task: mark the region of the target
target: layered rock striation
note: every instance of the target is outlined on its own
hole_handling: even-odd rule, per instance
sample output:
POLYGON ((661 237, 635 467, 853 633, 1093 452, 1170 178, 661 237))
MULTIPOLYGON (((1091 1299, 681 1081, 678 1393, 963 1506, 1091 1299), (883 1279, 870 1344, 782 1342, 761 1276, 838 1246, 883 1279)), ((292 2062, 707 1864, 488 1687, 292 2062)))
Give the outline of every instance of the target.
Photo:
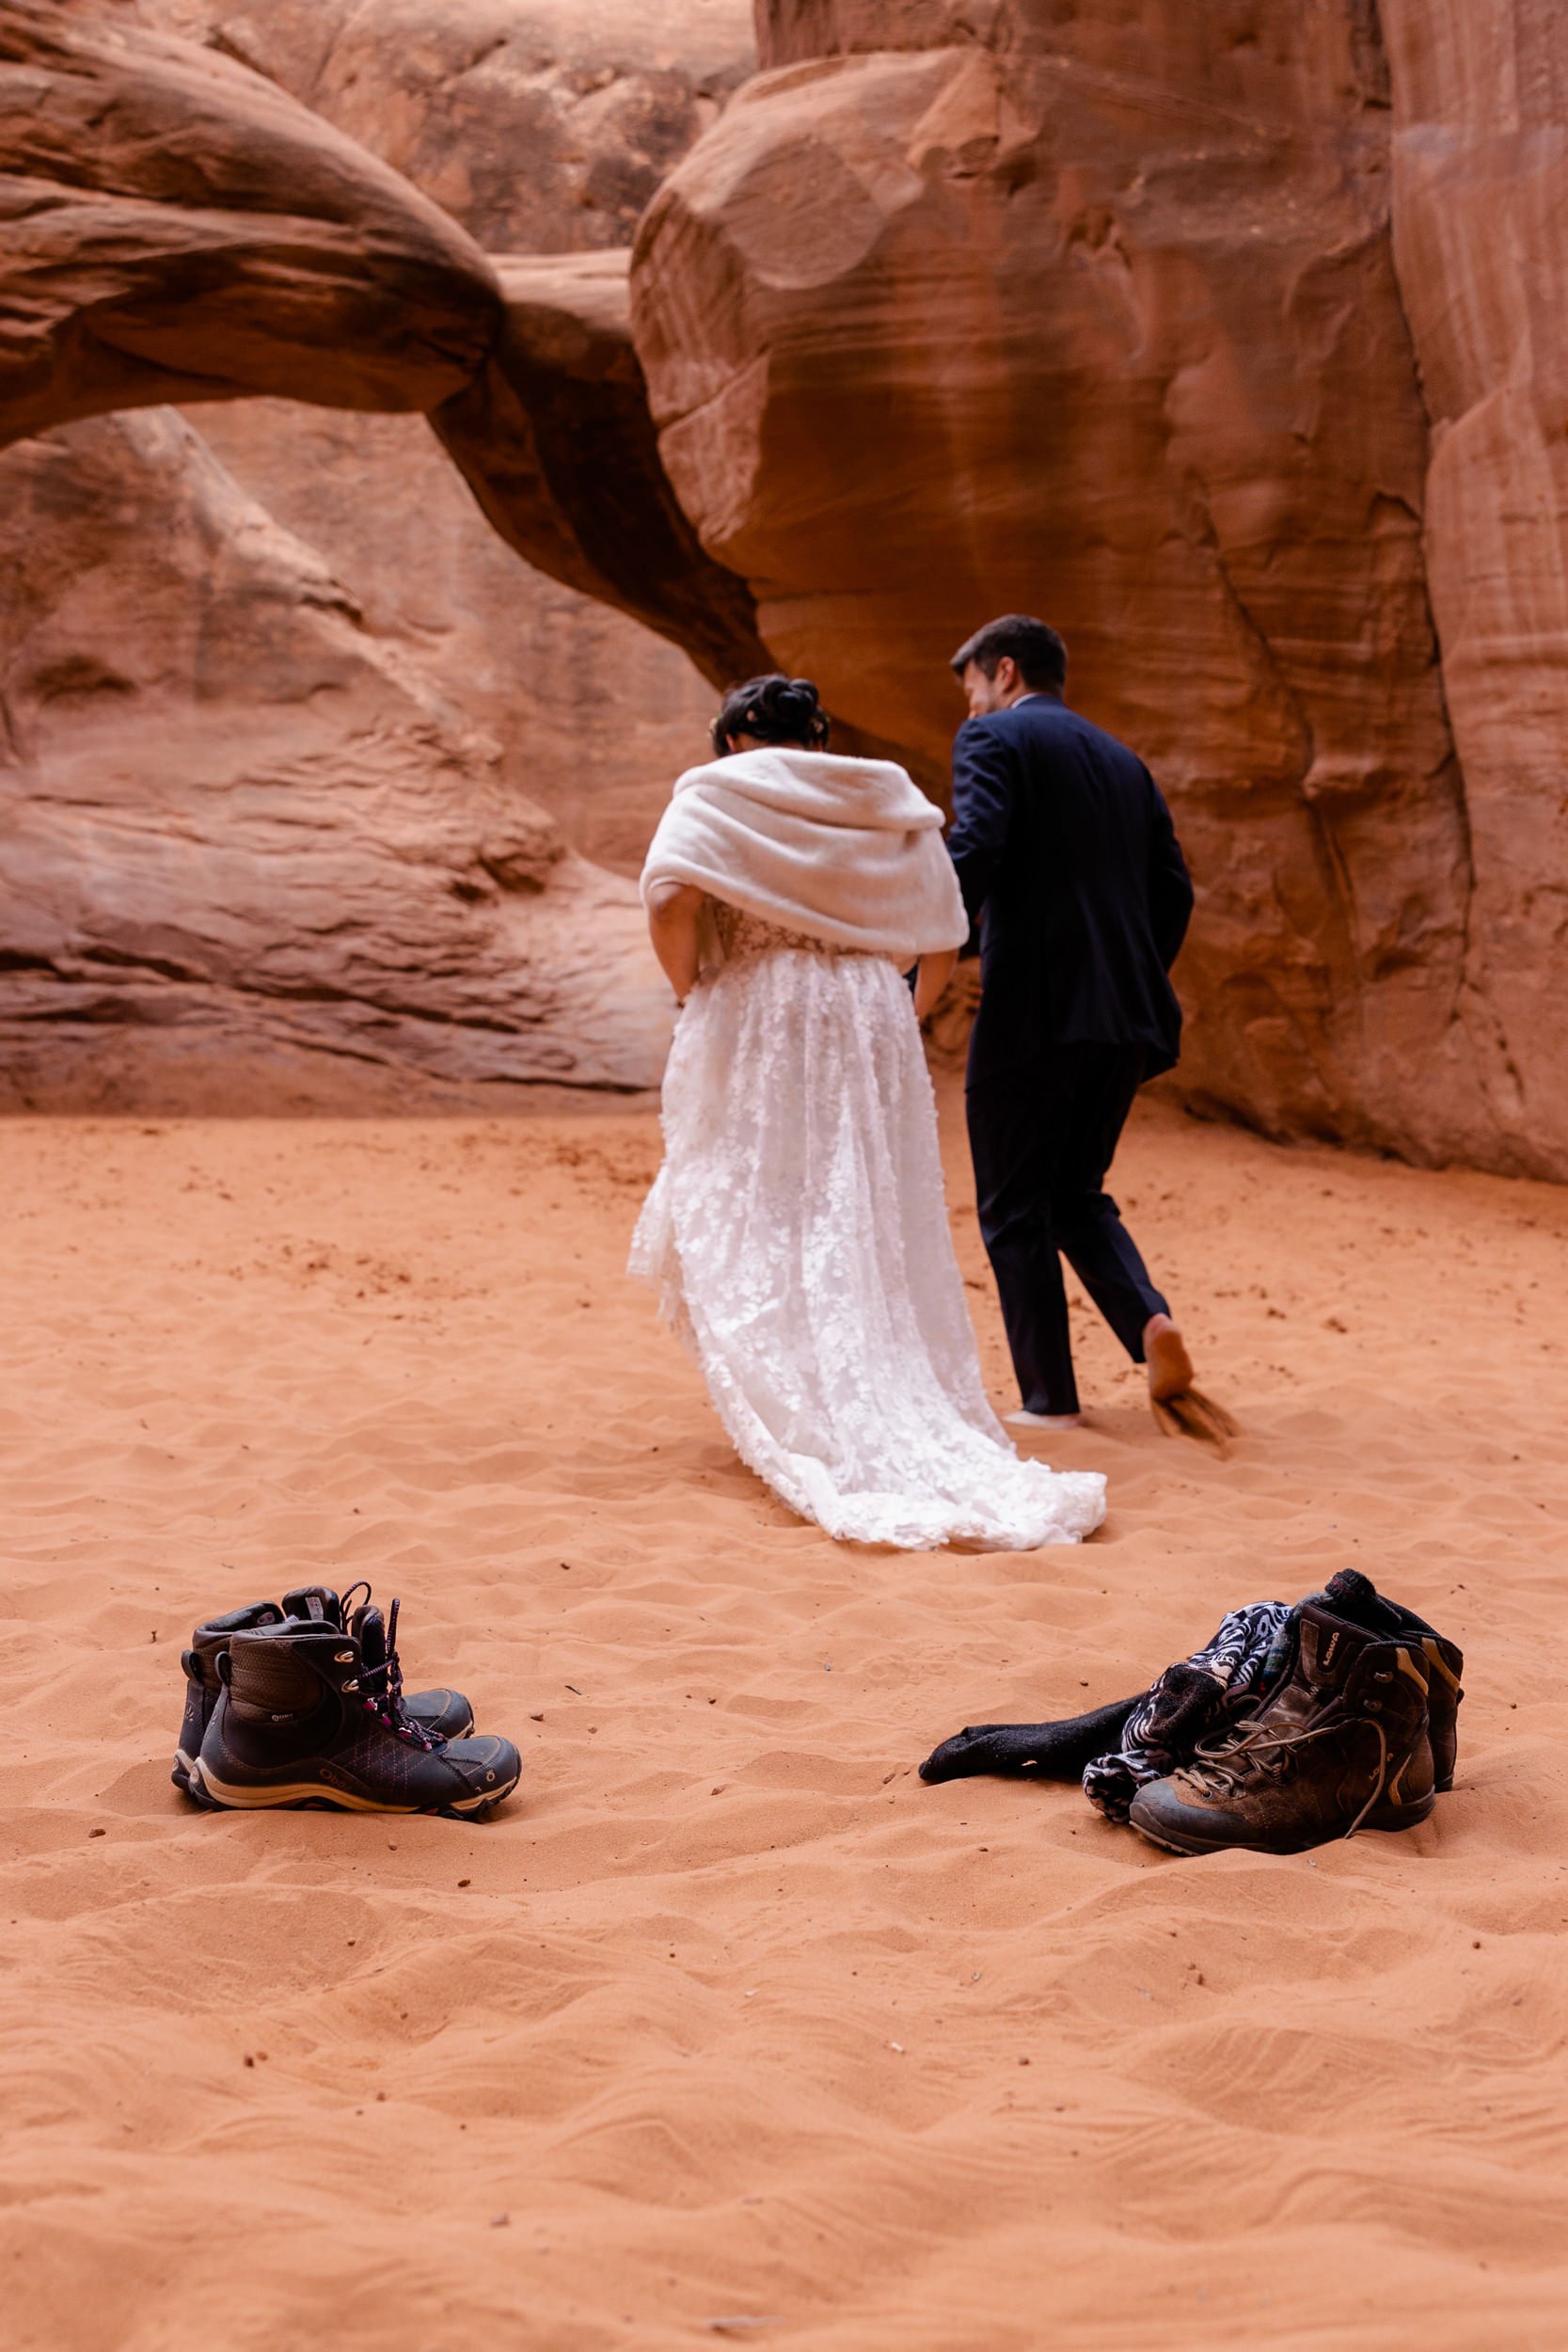
POLYGON ((1380 0, 1392 72, 1394 250, 1433 429, 1425 497, 1428 579, 1441 647, 1444 690, 1463 780, 1473 888, 1468 977, 1472 1019, 1491 1041, 1489 1104, 1497 1140, 1482 1156, 1552 1174, 1568 1174, 1568 1074, 1559 1014, 1568 982, 1568 50, 1556 0, 1380 0))
POLYGON ((155 410, 76 425, 0 453, 0 571, 14 586, 0 611, 0 691, 6 721, 0 854, 5 888, 4 983, 0 988, 0 1104, 7 1107, 264 1111, 296 1108, 506 1107, 544 1084, 636 1090, 657 1084, 669 1031, 668 997, 649 957, 634 887, 572 854, 555 822, 505 781, 498 745, 441 694, 404 647, 375 631, 317 554, 248 500, 174 411, 155 410))

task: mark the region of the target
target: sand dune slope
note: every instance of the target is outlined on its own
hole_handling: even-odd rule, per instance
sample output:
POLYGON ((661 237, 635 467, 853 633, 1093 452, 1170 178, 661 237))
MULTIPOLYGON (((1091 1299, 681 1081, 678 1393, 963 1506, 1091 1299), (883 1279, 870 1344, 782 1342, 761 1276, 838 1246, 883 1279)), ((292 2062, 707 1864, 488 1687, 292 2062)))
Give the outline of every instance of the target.
MULTIPOLYGON (((1273 1148, 1152 1109, 1129 1138, 1120 1182, 1212 1386, 1247 1430, 1228 1463, 1160 1438, 1100 1327, 1082 1321, 1094 1423, 1053 1457, 1109 1473, 1109 1525, 1082 1550, 958 1558, 848 1551, 794 1521, 727 1456, 693 1374, 620 1268, 657 1135, 647 1116, 470 1124, 0 1124, 0 1180, 9 1225, 0 1411, 7 1550, 0 1629, 8 1836, 0 1891, 0 2260, 8 2340, 54 2352, 661 2348, 750 2339, 837 2352, 1036 2352, 1036 2347, 1557 2347, 1568 2340, 1568 1708, 1558 1632, 1568 1525, 1560 1297, 1568 1197, 1545 1188, 1273 1148), (1171 1861, 1098 1820, 1074 1791, 975 1781, 923 1789, 912 1767, 963 1722, 1064 1712, 1134 1687, 1242 1599, 1301 1594, 1350 1561, 1430 1615, 1469 1653, 1458 1786, 1427 1827, 1285 1860, 1171 1861), (167 1785, 183 1643, 196 1617, 308 1577, 402 1594, 411 1679, 454 1678, 526 1752, 525 1789, 493 1823, 194 1815, 167 1785)), ((955 1153, 954 1214, 999 1396, 1000 1335, 955 1153)))

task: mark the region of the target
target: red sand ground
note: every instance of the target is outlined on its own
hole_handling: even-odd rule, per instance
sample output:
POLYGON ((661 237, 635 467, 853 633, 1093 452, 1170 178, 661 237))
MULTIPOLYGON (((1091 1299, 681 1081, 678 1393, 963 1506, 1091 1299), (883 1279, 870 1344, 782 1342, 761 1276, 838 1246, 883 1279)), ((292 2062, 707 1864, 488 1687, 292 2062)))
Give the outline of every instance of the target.
MULTIPOLYGON (((742 2338, 825 2352, 1556 2347, 1568 2341, 1563 1928, 1568 1924, 1561 1289, 1568 1195, 1265 1144, 1152 1108, 1129 1137, 1119 1182, 1211 1385, 1246 1424, 1228 1463, 1160 1438, 1102 1328, 1081 1319, 1093 1425, 1054 1453, 1110 1475, 1109 1526, 1083 1550, 959 1558, 855 1552, 796 1522, 727 1455, 693 1373, 620 1268, 657 1134, 645 1115, 482 1124, 6 1122, 0 1171, 12 1231, 0 1408, 8 1523, 0 2278, 8 2342, 55 2352, 665 2348, 742 2338), (1170 1860, 1099 1820, 1074 1790, 971 1782, 926 1791, 912 1767, 963 1722, 1066 1712, 1135 1686, 1244 1598, 1299 1595, 1351 1560, 1433 1617, 1469 1653, 1458 1786, 1426 1828, 1286 1859, 1170 1860), (455 1678, 526 1751, 524 1791, 492 1824, 194 1814, 168 1787, 182 1643, 197 1617, 304 1579, 364 1576, 403 1597, 412 1678, 455 1678)), ((988 1361, 1004 1396, 998 1324, 955 1150, 954 1213, 988 1361)))

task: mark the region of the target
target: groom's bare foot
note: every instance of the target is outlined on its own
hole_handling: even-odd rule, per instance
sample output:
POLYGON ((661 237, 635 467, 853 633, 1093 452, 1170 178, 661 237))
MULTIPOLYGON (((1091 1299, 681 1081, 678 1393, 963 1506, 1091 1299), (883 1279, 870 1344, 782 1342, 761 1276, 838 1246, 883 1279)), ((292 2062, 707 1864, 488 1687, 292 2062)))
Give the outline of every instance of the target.
POLYGON ((1083 1427, 1085 1421, 1082 1411, 1064 1414, 1042 1414, 1022 1408, 1004 1417, 1007 1425, 1027 1429, 1053 1431, 1063 1431, 1083 1427))
POLYGON ((1168 1314, 1159 1312, 1149 1319, 1144 1329, 1143 1340, 1150 1397, 1157 1406, 1193 1388, 1194 1367, 1178 1327, 1168 1314))

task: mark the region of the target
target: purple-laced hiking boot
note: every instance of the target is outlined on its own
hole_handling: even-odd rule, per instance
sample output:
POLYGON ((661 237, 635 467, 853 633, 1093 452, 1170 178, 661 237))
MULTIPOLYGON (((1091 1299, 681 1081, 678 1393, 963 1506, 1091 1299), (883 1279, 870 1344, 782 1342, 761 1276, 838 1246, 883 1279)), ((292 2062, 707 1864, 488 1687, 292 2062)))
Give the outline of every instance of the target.
POLYGON ((395 1643, 397 1603, 388 1625, 368 1602, 355 1612, 347 1628, 299 1619, 239 1629, 219 1657, 220 1691, 190 1777, 190 1793, 200 1802, 230 1810, 309 1805, 361 1811, 482 1816, 510 1794, 520 1776, 520 1757, 513 1743, 489 1734, 447 1740, 414 1719, 402 1700, 395 1643))
MULTIPOLYGON (((190 1775, 221 1689, 217 1660, 235 1633, 293 1619, 324 1623, 341 1629, 345 1622, 345 1606, 360 1592, 370 1600, 370 1585, 355 1585, 341 1600, 333 1589, 319 1585, 301 1586, 285 1593, 281 1604, 265 1599, 215 1617, 197 1629, 182 1661, 186 1678, 184 1708, 171 1776, 176 1787, 190 1794, 190 1775)), ((474 1718, 466 1695, 446 1687, 400 1695, 404 1713, 427 1730, 450 1740, 472 1732, 474 1718)))

